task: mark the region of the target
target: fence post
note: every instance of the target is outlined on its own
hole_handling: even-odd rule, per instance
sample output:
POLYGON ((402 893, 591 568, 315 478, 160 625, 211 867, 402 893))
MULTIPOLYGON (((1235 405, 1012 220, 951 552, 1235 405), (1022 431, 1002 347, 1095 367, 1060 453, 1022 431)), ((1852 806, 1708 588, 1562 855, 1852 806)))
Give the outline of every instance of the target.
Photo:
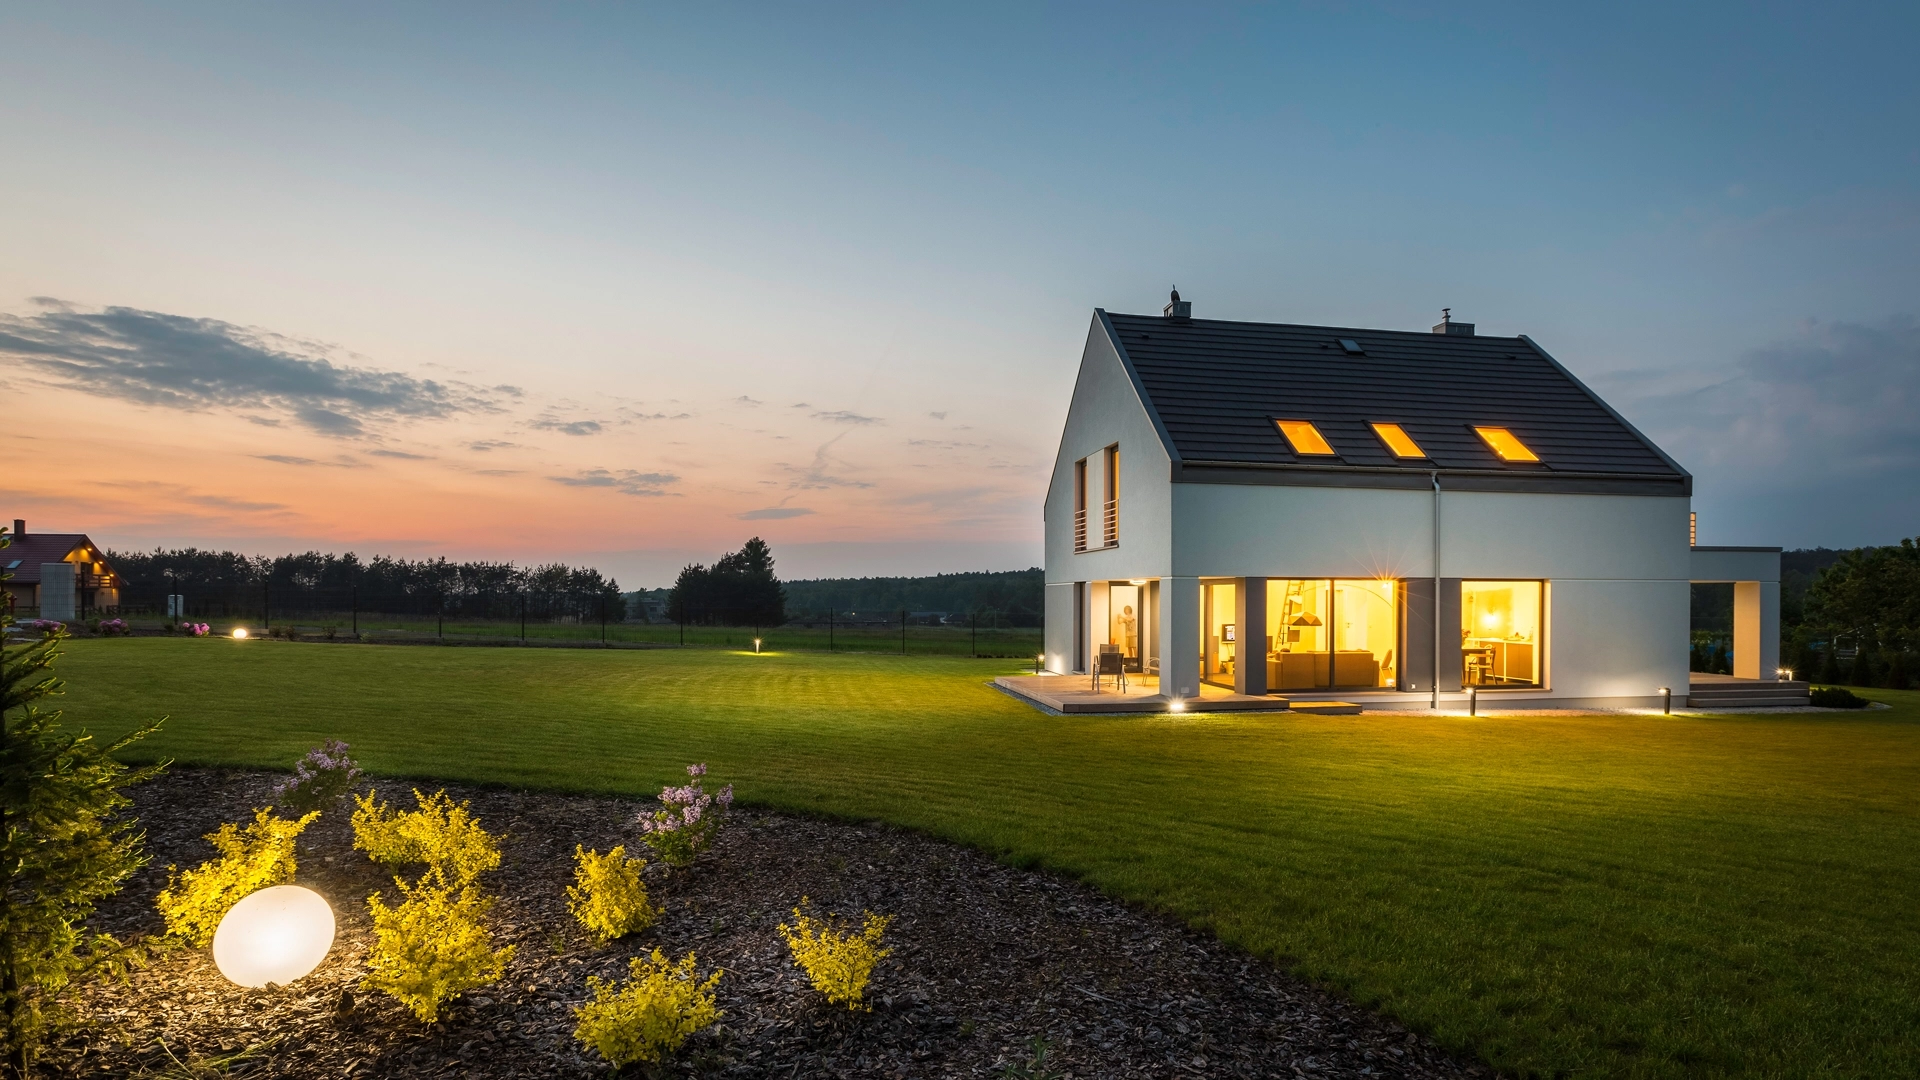
POLYGON ((970 618, 971 626, 971 644, 973 657, 978 659, 978 611, 972 613, 970 618))
POLYGON ((437 593, 437 636, 442 644, 444 641, 444 591, 437 593))
POLYGON ((355 640, 359 638, 357 626, 357 585, 351 587, 352 629, 352 633, 355 640))
POLYGON ((907 612, 903 609, 901 613, 902 641, 902 655, 907 655, 907 612))
POLYGON ((607 606, 605 594, 603 592, 600 597, 600 606, 601 640, 603 648, 607 647, 607 606))
POLYGON ((262 590, 263 600, 263 608, 262 617, 263 629, 269 629, 271 625, 270 618, 270 586, 267 580, 263 580, 262 590))
POLYGON ((830 607, 829 612, 829 651, 831 654, 834 650, 834 609, 830 607))
POLYGON ((524 648, 526 644, 527 634, 526 630, 527 624, 527 596, 523 590, 520 599, 521 642, 524 648))

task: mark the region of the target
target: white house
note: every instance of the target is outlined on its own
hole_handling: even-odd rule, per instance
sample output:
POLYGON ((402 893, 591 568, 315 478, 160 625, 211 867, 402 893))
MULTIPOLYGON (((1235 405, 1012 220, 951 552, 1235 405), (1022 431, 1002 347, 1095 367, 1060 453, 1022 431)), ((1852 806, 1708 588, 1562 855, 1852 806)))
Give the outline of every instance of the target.
POLYGON ((1061 675, 1092 672, 1102 651, 1117 653, 1142 706, 1217 700, 1337 698, 1380 706, 1458 705, 1467 686, 1507 707, 1659 707, 1664 687, 1678 698, 1688 690, 1690 580, 1736 580, 1736 672, 1754 692, 1777 675, 1779 549, 1694 549, 1691 537, 1691 476, 1528 337, 1477 336, 1472 325, 1446 320, 1426 333, 1194 319, 1176 293, 1160 317, 1095 312, 1046 500, 1046 670, 1061 675))

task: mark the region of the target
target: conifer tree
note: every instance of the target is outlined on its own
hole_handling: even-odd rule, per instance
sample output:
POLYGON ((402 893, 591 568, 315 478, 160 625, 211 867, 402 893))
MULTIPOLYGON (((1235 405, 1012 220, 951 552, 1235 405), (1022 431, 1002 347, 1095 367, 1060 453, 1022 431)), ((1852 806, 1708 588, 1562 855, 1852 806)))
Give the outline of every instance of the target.
MULTIPOLYGON (((77 979, 123 970, 141 956, 141 948, 86 929, 84 923, 99 901, 113 894, 145 861, 135 820, 123 813, 131 803, 124 789, 156 774, 163 766, 129 769, 112 755, 157 728, 158 720, 105 747, 85 733, 67 734, 59 725, 59 712, 41 713, 33 702, 60 692, 61 684, 51 670, 62 634, 18 645, 0 644, 0 1064, 8 1077, 25 1078, 47 1036, 72 1018, 62 994, 77 979)), ((0 527, 0 548, 12 543, 6 529, 0 527)), ((0 614, 0 626, 12 625, 11 615, 0 614)))

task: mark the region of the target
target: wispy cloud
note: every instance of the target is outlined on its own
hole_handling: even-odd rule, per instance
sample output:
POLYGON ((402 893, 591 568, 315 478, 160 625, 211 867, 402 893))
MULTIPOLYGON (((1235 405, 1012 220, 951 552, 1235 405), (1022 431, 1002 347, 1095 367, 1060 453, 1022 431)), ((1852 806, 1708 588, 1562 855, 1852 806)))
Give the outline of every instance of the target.
POLYGON ((812 462, 804 466, 797 466, 787 463, 778 463, 778 467, 794 477, 787 486, 797 490, 812 490, 836 488, 870 488, 874 486, 871 482, 859 480, 842 474, 852 466, 833 455, 832 448, 848 433, 843 431, 817 448, 812 462))
POLYGON ((269 455, 252 455, 257 459, 291 466, 310 467, 361 468, 366 466, 362 463, 346 458, 330 461, 324 461, 301 456, 289 455, 271 454, 269 455))
POLYGON ((469 449, 478 452, 490 452, 495 450, 516 448, 520 445, 509 441, 495 440, 478 440, 467 444, 469 449))
POLYGON ((26 316, 0 315, 0 356, 19 362, 38 375, 84 392, 154 406, 192 411, 228 408, 278 411, 316 433, 338 437, 360 436, 370 424, 497 410, 487 391, 463 384, 421 379, 402 373, 335 364, 323 346, 221 321, 122 307, 88 311, 57 301, 38 297, 39 312, 26 316))
POLYGON ((623 494, 638 496, 661 496, 674 494, 664 489, 680 480, 677 474, 654 472, 641 472, 629 469, 617 470, 595 468, 581 471, 572 476, 551 476, 550 480, 567 486, 610 489, 623 494))
POLYGON ((748 511, 735 515, 738 520, 780 520, 816 514, 813 509, 798 507, 770 507, 748 511))
POLYGON ((595 420, 564 421, 551 417, 543 417, 529 422, 528 426, 535 429, 550 430, 573 436, 585 436, 599 434, 603 429, 602 422, 595 420))
POLYGON ((833 411, 816 411, 811 415, 815 419, 833 423, 855 425, 872 425, 884 423, 880 418, 861 415, 853 412, 842 410, 833 411))
POLYGON ((371 456, 375 456, 395 459, 414 460, 429 460, 431 455, 426 455, 387 449, 372 449, 365 452, 371 456))

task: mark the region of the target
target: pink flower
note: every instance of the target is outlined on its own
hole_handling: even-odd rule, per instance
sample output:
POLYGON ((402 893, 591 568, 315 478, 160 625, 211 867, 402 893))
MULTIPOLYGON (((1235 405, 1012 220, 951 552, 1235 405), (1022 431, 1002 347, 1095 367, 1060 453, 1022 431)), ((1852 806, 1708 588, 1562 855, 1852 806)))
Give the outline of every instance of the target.
POLYGON ((686 770, 689 776, 696 777, 701 777, 705 775, 707 771, 707 767, 704 763, 687 766, 686 770))

